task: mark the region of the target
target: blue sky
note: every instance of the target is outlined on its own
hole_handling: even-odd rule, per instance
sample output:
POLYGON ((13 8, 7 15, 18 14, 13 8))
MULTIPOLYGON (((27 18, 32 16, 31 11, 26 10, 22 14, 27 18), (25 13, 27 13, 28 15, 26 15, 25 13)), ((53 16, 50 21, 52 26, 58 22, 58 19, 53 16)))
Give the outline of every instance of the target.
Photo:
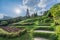
POLYGON ((30 11, 29 10, 30 14, 34 14, 32 13, 36 12, 38 13, 39 16, 41 11, 42 12, 50 9, 54 4, 59 3, 60 3, 60 0, 0 0, 0 18, 1 18, 5 15, 13 17, 21 16, 25 16, 27 7, 30 11))

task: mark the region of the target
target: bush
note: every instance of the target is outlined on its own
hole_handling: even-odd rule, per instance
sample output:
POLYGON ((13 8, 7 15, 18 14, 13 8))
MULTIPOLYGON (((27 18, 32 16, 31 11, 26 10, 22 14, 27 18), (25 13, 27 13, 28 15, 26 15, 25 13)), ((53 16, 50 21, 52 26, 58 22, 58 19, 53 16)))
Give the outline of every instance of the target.
POLYGON ((7 21, 3 21, 0 23, 4 26, 8 25, 8 22, 7 21))
POLYGON ((55 31, 56 29, 56 35, 58 36, 58 40, 60 40, 60 25, 57 25, 55 31))
POLYGON ((50 33, 40 33, 34 32, 33 35, 35 37, 39 37, 48 38, 50 40, 58 40, 58 36, 56 34, 50 33))
POLYGON ((52 35, 52 33, 43 33, 39 32, 41 33, 35 32, 33 34, 34 37, 41 37, 46 38, 50 38, 50 35, 52 35))
POLYGON ((53 21, 53 19, 51 18, 48 18, 44 19, 44 22, 47 23, 52 23, 53 21))
POLYGON ((59 3, 55 5, 50 9, 50 11, 53 16, 54 21, 59 24, 60 24, 60 3, 59 3))
POLYGON ((52 34, 52 36, 51 34, 49 39, 52 40, 58 40, 58 36, 56 34, 52 34))
POLYGON ((60 40, 60 34, 58 37, 58 40, 60 40))
POLYGON ((39 23, 39 26, 50 26, 52 24, 50 23, 39 23))
POLYGON ((56 29, 56 34, 59 35, 60 35, 60 25, 56 26, 56 27, 55 31, 56 29))
POLYGON ((54 28, 50 27, 40 27, 34 30, 43 30, 54 31, 54 28))

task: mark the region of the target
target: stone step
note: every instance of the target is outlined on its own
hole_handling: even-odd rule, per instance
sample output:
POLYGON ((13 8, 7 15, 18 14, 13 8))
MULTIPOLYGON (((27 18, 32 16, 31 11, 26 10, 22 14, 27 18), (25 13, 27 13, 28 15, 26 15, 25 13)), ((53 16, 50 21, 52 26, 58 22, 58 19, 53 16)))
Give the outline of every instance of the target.
POLYGON ((42 30, 36 30, 33 32, 37 32, 48 33, 56 33, 54 31, 50 31, 42 30))

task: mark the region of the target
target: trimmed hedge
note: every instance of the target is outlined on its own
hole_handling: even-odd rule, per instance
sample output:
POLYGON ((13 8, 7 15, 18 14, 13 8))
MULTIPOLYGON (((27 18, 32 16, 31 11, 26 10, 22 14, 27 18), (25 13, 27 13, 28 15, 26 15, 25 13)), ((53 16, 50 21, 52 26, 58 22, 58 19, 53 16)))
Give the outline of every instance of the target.
POLYGON ((50 23, 39 23, 39 26, 50 26, 52 24, 50 23))
POLYGON ((34 30, 43 30, 54 31, 54 28, 50 27, 40 27, 34 30))
POLYGON ((52 33, 44 33, 38 32, 34 32, 33 35, 34 37, 38 37, 49 38, 51 34, 52 36, 52 33))
POLYGON ((39 37, 48 38, 50 40, 57 40, 58 36, 57 38, 56 34, 50 33, 43 33, 39 32, 41 33, 34 32, 33 35, 35 37, 39 37))

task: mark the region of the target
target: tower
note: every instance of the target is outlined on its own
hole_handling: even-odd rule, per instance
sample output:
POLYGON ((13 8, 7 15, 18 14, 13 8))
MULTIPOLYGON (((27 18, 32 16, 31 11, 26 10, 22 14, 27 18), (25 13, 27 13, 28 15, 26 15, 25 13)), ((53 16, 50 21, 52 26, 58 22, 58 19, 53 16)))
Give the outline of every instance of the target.
POLYGON ((28 8, 27 10, 26 17, 28 17, 29 19, 30 16, 28 8))

